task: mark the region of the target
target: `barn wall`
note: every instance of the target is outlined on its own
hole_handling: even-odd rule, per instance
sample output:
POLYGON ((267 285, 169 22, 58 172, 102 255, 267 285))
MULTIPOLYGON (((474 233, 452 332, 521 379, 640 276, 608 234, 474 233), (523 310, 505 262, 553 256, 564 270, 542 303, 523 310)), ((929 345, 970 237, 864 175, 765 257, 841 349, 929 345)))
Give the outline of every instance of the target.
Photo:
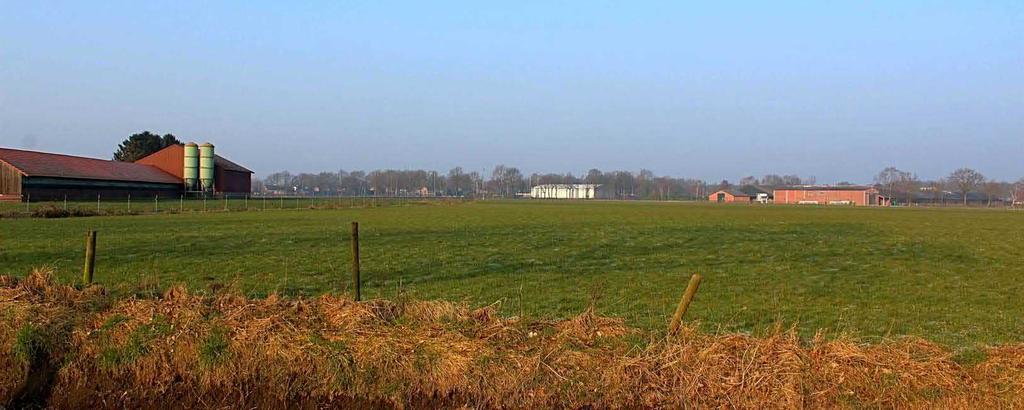
POLYGON ((776 190, 774 197, 775 202, 781 204, 798 204, 802 202, 815 202, 821 205, 827 205, 831 203, 844 202, 848 202, 853 205, 861 206, 877 204, 872 201, 875 197, 866 190, 776 190))
POLYGON ((601 191, 598 187, 586 184, 546 184, 532 187, 530 197, 537 199, 594 199, 602 196, 601 191))
POLYGON ((21 187, 22 183, 22 174, 12 166, 4 162, 0 162, 0 195, 7 197, 7 196, 20 197, 22 191, 21 187))
POLYGON ((177 184, 147 183, 143 182, 112 181, 46 177, 24 177, 22 188, 24 195, 32 201, 48 201, 63 200, 65 197, 70 200, 96 200, 98 195, 103 199, 120 199, 129 197, 141 199, 146 198, 151 199, 156 196, 164 198, 177 198, 181 193, 181 186, 177 184))
POLYGON ((752 198, 748 196, 735 196, 727 192, 717 191, 708 196, 708 201, 717 203, 718 199, 717 198, 719 193, 724 193, 724 203, 748 203, 752 201, 752 198))
POLYGON ((184 180, 184 147, 181 145, 172 145, 137 161, 136 163, 154 166, 169 174, 173 175, 178 178, 184 180))
POLYGON ((231 171, 220 168, 215 168, 215 189, 217 192, 232 193, 251 193, 251 174, 247 172, 231 171))

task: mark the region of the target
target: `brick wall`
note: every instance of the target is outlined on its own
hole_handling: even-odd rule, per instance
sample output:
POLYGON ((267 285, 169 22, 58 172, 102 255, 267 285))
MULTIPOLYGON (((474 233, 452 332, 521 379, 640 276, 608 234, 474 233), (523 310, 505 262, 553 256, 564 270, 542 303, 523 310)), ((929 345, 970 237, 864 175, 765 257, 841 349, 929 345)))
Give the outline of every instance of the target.
POLYGON ((873 205, 877 205, 877 193, 873 190, 839 190, 817 189, 808 190, 786 189, 774 190, 774 203, 783 204, 816 203, 821 205, 838 204, 847 204, 860 206, 873 205))

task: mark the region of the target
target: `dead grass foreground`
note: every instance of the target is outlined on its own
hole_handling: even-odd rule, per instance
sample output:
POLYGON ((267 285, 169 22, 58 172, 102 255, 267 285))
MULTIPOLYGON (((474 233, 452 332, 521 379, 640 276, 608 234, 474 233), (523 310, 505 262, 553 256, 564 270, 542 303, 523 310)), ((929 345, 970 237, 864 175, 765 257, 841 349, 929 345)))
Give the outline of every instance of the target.
POLYGON ((646 335, 588 311, 572 319, 558 322, 530 322, 497 316, 492 308, 473 309, 446 302, 376 300, 358 303, 330 294, 316 299, 249 299, 230 292, 204 298, 173 287, 160 298, 111 300, 100 288, 77 289, 54 283, 47 272, 38 271, 23 279, 0 277, 0 368, 12 370, 0 373, 0 405, 64 408, 183 407, 324 407, 617 408, 672 408, 695 407, 787 408, 849 407, 990 408, 1024 407, 1024 343, 989 349, 986 360, 974 366, 957 365, 948 349, 924 340, 909 338, 873 344, 819 337, 803 341, 792 331, 779 329, 765 338, 742 335, 709 335, 687 328, 677 338, 649 341, 646 335))

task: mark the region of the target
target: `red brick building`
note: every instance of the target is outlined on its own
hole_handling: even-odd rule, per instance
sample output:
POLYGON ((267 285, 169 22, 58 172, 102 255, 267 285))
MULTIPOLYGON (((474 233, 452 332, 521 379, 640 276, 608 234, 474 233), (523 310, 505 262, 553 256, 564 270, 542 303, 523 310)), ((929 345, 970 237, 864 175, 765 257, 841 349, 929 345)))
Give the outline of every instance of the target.
POLYGON ((738 190, 730 189, 721 189, 709 195, 708 199, 710 202, 723 203, 749 203, 752 201, 752 197, 748 194, 738 190))
POLYGON ((797 186, 774 189, 774 201, 778 204, 804 204, 869 206, 888 205, 888 199, 881 195, 876 188, 865 186, 797 186))
POLYGON ((716 191, 710 194, 708 198, 709 202, 724 203, 746 203, 757 202, 766 203, 770 201, 771 197, 771 192, 765 189, 752 185, 745 185, 738 188, 729 188, 716 191))

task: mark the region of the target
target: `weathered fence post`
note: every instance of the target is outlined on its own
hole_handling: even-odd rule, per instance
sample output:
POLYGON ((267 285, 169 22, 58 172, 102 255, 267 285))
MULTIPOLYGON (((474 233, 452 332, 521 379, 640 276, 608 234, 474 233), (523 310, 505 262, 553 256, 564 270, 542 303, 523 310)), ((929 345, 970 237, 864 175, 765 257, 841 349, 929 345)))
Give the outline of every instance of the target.
POLYGON ((358 222, 351 222, 351 239, 352 261, 352 278, 354 286, 354 300, 361 301, 360 261, 359 235, 358 232, 358 222))
POLYGON ((702 278, 701 274, 693 274, 680 302, 670 323, 668 330, 668 336, 674 335, 678 330, 680 326, 682 318, 685 314, 697 291, 702 278))
POLYGON ((100 211, 100 194, 97 194, 97 213, 101 212, 100 211))
POLYGON ((184 195, 182 193, 179 198, 179 213, 183 213, 183 199, 184 195))
POLYGON ((154 198, 154 213, 159 213, 159 208, 158 195, 155 195, 154 198))
POLYGON ((67 200, 67 196, 65 193, 64 198, 63 207, 64 211, 67 211, 68 207, 67 200))
POLYGON ((83 272, 83 283, 87 285, 92 283, 95 263, 96 233, 95 229, 87 232, 86 243, 85 260, 83 272))
POLYGON ((132 195, 128 194, 127 199, 127 209, 128 213, 131 213, 131 196, 132 195))

